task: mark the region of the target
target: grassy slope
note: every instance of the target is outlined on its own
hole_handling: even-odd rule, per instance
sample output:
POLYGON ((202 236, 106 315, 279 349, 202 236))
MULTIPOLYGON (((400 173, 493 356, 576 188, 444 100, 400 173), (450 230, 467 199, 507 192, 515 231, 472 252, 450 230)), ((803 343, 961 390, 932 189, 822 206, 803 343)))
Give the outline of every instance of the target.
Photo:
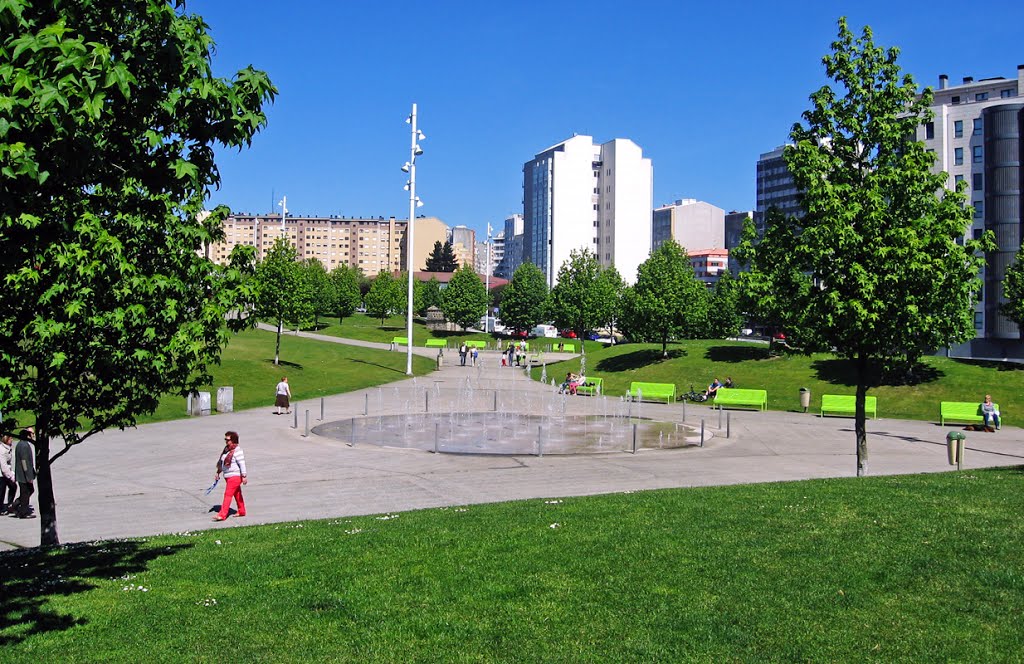
POLYGON ((232 529, 77 547, 47 554, 35 550, 1 554, 0 634, 5 661, 216 661, 228 653, 238 661, 774 661, 1015 661, 1024 650, 1024 572, 1018 547, 1024 538, 1021 467, 934 475, 832 480, 647 492, 569 499, 552 504, 542 500, 413 512, 385 519, 369 517, 232 529))
MULTIPOLYGON (((799 388, 806 387, 812 391, 812 411, 818 411, 821 394, 855 394, 855 387, 850 381, 851 372, 847 363, 828 355, 767 357, 766 345, 716 340, 698 340, 669 345, 669 360, 661 360, 660 344, 626 344, 587 354, 587 375, 603 377, 606 394, 623 395, 632 381, 676 383, 678 393, 687 391, 692 383, 696 389, 704 389, 716 375, 721 380, 730 375, 738 387, 764 389, 768 391, 768 408, 775 410, 799 410, 799 388)), ((879 386, 868 393, 877 396, 879 417, 928 420, 937 420, 939 401, 981 401, 986 391, 991 393, 1009 424, 1019 423, 1024 407, 1024 364, 990 363, 927 356, 924 360, 930 375, 926 381, 914 386, 879 386)), ((579 370, 579 359, 548 366, 548 376, 562 376, 567 370, 579 370)))
MULTIPOLYGON (((234 408, 238 410, 273 404, 275 386, 283 374, 288 376, 294 399, 299 400, 351 391, 404 379, 407 359, 405 354, 310 340, 284 333, 281 340, 280 366, 274 366, 275 333, 250 330, 233 338, 224 351, 221 365, 213 369, 214 381, 208 388, 215 400, 217 386, 228 385, 234 386, 234 408)), ((174 419, 184 416, 185 399, 174 395, 163 398, 154 416, 139 420, 143 422, 174 419)), ((413 370, 416 375, 425 375, 434 369, 434 362, 429 359, 413 355, 413 370)))

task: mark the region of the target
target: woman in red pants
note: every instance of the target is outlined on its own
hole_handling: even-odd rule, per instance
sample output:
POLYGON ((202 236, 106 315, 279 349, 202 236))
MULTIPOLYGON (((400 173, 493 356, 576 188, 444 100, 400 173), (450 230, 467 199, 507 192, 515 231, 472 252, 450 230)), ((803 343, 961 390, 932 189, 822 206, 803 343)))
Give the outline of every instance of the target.
POLYGON ((217 516, 213 517, 212 521, 222 521, 227 518, 232 499, 236 501, 237 508, 236 517, 245 517, 246 510, 240 486, 247 484, 247 474, 243 451, 239 444, 238 433, 229 430, 225 435, 225 446, 219 459, 217 472, 215 480, 223 474, 226 485, 224 496, 220 510, 217 516))

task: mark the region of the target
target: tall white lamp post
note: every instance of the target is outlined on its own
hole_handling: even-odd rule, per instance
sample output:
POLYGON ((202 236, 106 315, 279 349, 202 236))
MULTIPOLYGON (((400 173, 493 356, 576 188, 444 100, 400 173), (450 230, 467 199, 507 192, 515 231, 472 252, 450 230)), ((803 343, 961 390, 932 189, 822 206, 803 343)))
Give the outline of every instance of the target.
POLYGON ((487 304, 487 308, 485 312, 485 332, 493 332, 493 327, 490 320, 492 312, 490 292, 491 256, 492 230, 491 224, 488 221, 487 228, 487 238, 486 245, 487 249, 485 271, 485 291, 487 304))
POLYGON ((282 208, 281 227, 281 232, 283 238, 285 236, 286 226, 286 218, 288 210, 287 207, 287 197, 283 196, 281 201, 277 204, 282 208))
POLYGON ((412 362, 413 335, 414 283, 414 221, 417 206, 421 208, 423 204, 416 195, 416 158, 424 152, 417 142, 425 139, 425 135, 417 128, 417 105, 413 103, 411 113, 405 121, 411 125, 410 159, 403 165, 401 170, 409 174, 409 179, 404 188, 410 192, 409 201, 409 216, 406 234, 408 286, 407 303, 407 375, 413 375, 412 362))

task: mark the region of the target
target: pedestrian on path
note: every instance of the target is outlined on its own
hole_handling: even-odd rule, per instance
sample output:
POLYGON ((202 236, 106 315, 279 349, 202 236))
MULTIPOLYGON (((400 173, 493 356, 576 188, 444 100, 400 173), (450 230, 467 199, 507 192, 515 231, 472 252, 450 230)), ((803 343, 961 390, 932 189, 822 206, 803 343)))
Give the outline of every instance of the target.
POLYGON ((231 502, 233 498, 237 506, 236 517, 246 517, 246 510, 241 486, 247 484, 247 471, 243 451, 239 444, 238 433, 228 430, 225 434, 225 446, 218 460, 215 482, 223 475, 225 482, 225 491, 220 510, 212 521, 223 521, 229 516, 231 502))
POLYGON ((5 434, 0 441, 0 483, 0 515, 8 513, 16 498, 17 488, 12 460, 13 456, 13 440, 11 436, 5 434))
POLYGON ((11 511, 13 516, 20 518, 34 518, 30 501, 31 496, 34 492, 33 482, 37 479, 34 464, 34 449, 30 441, 34 439, 34 431, 30 428, 22 430, 20 437, 14 449, 14 475, 19 488, 19 493, 11 511))
POLYGON ((471 350, 472 364, 474 367, 477 366, 478 356, 478 349, 475 345, 471 350))
POLYGON ((465 367, 468 351, 467 345, 463 341, 459 349, 460 361, 460 365, 465 367))
POLYGON ((281 414, 283 408, 286 414, 290 414, 290 404, 291 392, 287 377, 283 376, 276 387, 276 399, 275 403, 277 410, 275 414, 281 414))

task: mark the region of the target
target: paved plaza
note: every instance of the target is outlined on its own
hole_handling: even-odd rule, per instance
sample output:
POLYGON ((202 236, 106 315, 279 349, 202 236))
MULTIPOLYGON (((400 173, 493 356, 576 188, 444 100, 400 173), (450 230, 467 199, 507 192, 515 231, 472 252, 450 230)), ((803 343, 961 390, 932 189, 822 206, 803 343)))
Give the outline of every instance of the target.
MULTIPOLYGON (((642 404, 641 417, 688 424, 696 431, 704 421, 706 437, 703 448, 627 450, 583 455, 505 456, 433 453, 419 449, 378 446, 365 437, 349 441, 305 433, 305 414, 308 409, 311 427, 320 424, 321 399, 292 404, 299 417, 275 415, 272 384, 267 386, 267 406, 253 410, 152 424, 98 434, 53 465, 60 540, 64 543, 238 526, 532 498, 573 496, 668 488, 855 476, 853 418, 823 418, 799 412, 732 411, 719 429, 719 413, 704 405, 642 404), (249 483, 244 489, 248 515, 213 524, 211 508, 221 502, 223 482, 207 497, 225 430, 238 431, 248 467, 249 483)), ((555 389, 527 379, 522 370, 501 367, 498 352, 482 352, 480 367, 458 367, 458 354, 449 351, 446 365, 430 375, 408 380, 396 372, 396 383, 323 399, 324 423, 368 416, 438 412, 457 399, 482 413, 528 403, 555 389)), ((944 434, 961 427, 882 418, 868 421, 870 475, 948 471, 944 434)), ((1024 464, 1024 429, 1006 425, 997 433, 968 433, 964 468, 1024 464)), ((39 521, 0 517, 0 550, 38 545, 39 521)), ((604 413, 623 406, 621 399, 574 396, 550 399, 568 414, 604 413)), ((434 349, 416 349, 417 353, 434 357, 434 349)), ((292 389, 303 388, 295 376, 292 389)))

